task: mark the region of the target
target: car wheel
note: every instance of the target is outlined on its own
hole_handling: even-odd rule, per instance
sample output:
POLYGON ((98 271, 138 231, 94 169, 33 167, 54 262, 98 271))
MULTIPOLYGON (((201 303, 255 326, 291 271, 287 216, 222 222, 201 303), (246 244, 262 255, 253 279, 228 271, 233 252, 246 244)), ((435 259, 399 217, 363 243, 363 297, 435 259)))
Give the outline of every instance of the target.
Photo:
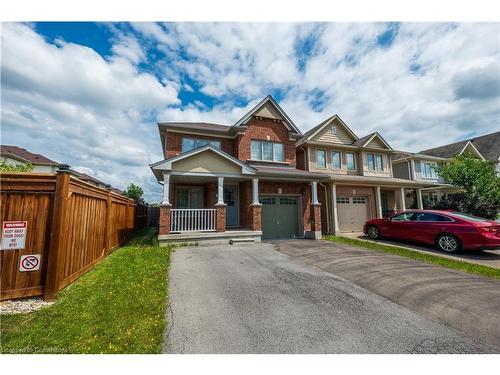
POLYGON ((373 225, 372 225, 368 227, 367 234, 370 239, 375 240, 379 239, 381 238, 381 234, 379 228, 373 225))
POLYGON ((462 246, 459 239, 456 237, 452 235, 448 234, 441 234, 437 239, 437 246, 439 250, 448 253, 458 253, 462 250, 462 246))

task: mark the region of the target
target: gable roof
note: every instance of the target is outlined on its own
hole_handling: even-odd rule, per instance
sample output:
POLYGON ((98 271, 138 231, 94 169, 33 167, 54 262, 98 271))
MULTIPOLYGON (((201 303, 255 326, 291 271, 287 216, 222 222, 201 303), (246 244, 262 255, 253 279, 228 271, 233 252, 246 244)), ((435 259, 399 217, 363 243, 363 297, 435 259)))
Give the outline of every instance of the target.
POLYGON ((271 95, 268 95, 248 112, 239 120, 232 126, 238 126, 245 125, 251 117, 253 115, 261 109, 266 103, 270 103, 279 113, 284 119, 286 124, 288 124, 289 130, 290 130, 298 134, 303 134, 279 105, 271 95))
POLYGON ((378 132, 373 132, 359 139, 352 144, 353 146, 366 147, 372 140, 376 138, 380 140, 384 146, 385 146, 390 150, 392 150, 392 148, 378 132))
POLYGON ((421 154, 446 158, 451 158, 456 155, 461 154, 467 147, 469 143, 487 160, 498 161, 500 157, 500 132, 497 132, 465 140, 434 148, 425 150, 418 152, 421 154))
POLYGON ((21 161, 28 162, 34 164, 55 165, 59 165, 59 163, 48 158, 40 154, 35 154, 23 148, 17 146, 9 145, 0 145, 0 154, 4 156, 11 156, 21 161))
POLYGON ((305 133, 303 137, 298 143, 302 143, 313 137, 318 133, 324 128, 329 125, 335 120, 338 120, 341 124, 347 131, 356 141, 359 139, 357 136, 347 125, 337 114, 335 114, 309 130, 305 133))
POLYGON ((205 151, 209 150, 219 155, 223 158, 241 167, 242 173, 245 174, 255 174, 256 169, 251 166, 228 154, 220 149, 210 144, 205 145, 177 155, 170 158, 159 161, 149 165, 158 180, 160 175, 161 174, 157 174, 158 171, 171 170, 172 166, 172 163, 185 159, 205 151))

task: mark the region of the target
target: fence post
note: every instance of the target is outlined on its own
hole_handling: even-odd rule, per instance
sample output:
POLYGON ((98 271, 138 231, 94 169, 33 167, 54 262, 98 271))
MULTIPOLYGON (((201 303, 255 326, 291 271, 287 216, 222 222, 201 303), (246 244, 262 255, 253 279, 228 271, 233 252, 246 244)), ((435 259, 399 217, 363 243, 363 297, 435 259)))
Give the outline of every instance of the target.
POLYGON ((67 221, 69 194, 69 184, 70 178, 69 169, 69 165, 60 165, 56 177, 56 185, 50 237, 50 243, 47 262, 47 269, 44 296, 44 300, 52 300, 56 298, 58 292, 63 270, 62 267, 62 255, 65 235, 64 226, 67 221))
POLYGON ((103 256, 107 255, 111 247, 110 244, 110 226, 111 220, 112 200, 111 189, 109 186, 108 191, 108 195, 106 203, 106 209, 105 226, 104 241, 104 245, 103 243, 104 249, 103 256))

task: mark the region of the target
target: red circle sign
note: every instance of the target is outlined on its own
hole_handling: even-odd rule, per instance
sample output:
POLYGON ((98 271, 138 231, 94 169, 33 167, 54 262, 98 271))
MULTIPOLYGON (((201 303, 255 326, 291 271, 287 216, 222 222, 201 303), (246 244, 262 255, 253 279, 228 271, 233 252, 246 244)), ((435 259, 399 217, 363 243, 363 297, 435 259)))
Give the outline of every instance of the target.
POLYGON ((39 262, 38 258, 33 256, 31 256, 24 258, 22 261, 22 266, 23 268, 28 270, 33 269, 37 267, 39 262))

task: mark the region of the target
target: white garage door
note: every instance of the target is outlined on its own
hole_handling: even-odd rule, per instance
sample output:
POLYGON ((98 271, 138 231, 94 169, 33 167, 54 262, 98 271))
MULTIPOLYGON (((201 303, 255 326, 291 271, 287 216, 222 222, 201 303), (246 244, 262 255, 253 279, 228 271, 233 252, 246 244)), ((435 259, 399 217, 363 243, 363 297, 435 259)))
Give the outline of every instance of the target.
POLYGON ((339 223, 339 228, 341 232, 355 232, 362 231, 364 223, 368 220, 368 197, 360 196, 337 196, 337 204, 339 223))

